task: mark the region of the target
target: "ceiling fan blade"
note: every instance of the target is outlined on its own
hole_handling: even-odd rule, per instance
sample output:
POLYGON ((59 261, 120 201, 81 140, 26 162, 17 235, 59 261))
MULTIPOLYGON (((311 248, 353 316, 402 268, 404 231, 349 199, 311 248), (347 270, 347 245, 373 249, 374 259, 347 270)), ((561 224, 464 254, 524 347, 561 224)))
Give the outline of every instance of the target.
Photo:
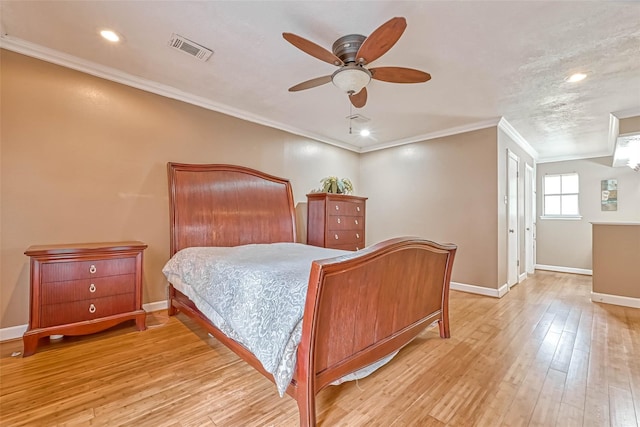
POLYGON ((425 82, 431 79, 431 74, 419 70, 400 67, 379 67, 369 69, 372 75, 372 79, 394 83, 418 83, 425 82))
POLYGON ((401 17, 395 17, 380 26, 368 37, 364 40, 357 53, 356 60, 362 64, 370 63, 377 59, 389 50, 399 39, 407 26, 405 18, 401 17))
POLYGON ((361 108, 365 106, 367 99, 367 92, 366 88, 363 88, 359 93, 355 94, 351 94, 350 93, 349 98, 353 106, 357 108, 361 108))
POLYGON ((326 76, 318 77, 298 84, 288 89, 291 92, 299 91, 316 87, 328 83, 332 81, 330 74, 326 76))
POLYGON ((304 52, 316 58, 333 65, 340 66, 344 65, 342 60, 326 49, 312 42, 292 33, 283 33, 283 38, 304 52))

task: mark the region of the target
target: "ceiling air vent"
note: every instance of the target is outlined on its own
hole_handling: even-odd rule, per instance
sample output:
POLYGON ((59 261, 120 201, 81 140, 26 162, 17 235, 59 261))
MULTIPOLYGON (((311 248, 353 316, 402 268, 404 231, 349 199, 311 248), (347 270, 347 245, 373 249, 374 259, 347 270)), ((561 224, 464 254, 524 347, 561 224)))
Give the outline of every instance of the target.
POLYGON ((348 116, 345 118, 356 123, 361 123, 359 124, 365 123, 370 121, 370 119, 360 114, 355 114, 348 116))
POLYGON ((206 61, 210 58, 213 53, 213 51, 201 45, 183 37, 177 34, 173 33, 170 40, 168 44, 173 48, 188 54, 202 61, 206 61))

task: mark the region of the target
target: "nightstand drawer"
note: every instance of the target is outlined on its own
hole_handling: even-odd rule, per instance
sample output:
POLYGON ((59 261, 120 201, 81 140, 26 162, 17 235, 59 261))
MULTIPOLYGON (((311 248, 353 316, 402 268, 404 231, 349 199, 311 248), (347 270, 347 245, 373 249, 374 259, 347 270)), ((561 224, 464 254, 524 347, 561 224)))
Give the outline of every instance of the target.
POLYGON ((98 277, 91 279, 83 279, 70 281, 46 282, 41 284, 41 304, 46 305, 60 303, 66 303, 135 292, 136 278, 136 274, 125 274, 116 276, 104 277, 98 277))
POLYGON ((127 258, 120 258, 100 260, 84 261, 48 262, 42 264, 42 282, 47 282, 64 281, 127 274, 136 273, 136 259, 132 256, 127 258))
POLYGON ((41 308, 41 327, 47 327, 73 323, 101 318, 121 313, 132 312, 135 308, 135 302, 134 293, 91 299, 66 303, 43 305, 41 308))

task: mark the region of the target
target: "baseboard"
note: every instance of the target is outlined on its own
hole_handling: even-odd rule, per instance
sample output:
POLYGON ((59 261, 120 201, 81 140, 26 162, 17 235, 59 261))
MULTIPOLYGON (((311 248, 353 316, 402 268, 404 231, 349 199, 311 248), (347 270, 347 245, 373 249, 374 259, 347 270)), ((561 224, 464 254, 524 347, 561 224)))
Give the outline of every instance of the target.
POLYGON ((527 277, 527 273, 525 272, 521 274, 520 274, 518 279, 518 283, 523 282, 527 277))
MULTIPOLYGON (((0 329, 0 342, 5 341, 21 338, 28 328, 28 324, 23 324, 25 325, 21 325, 0 329)), ((144 304, 143 303, 143 308, 146 312, 150 312, 162 310, 168 307, 166 299, 162 301, 160 301, 144 304)))
POLYGON ((596 302, 609 304, 622 306, 634 308, 640 308, 640 298, 637 298, 606 294, 591 292, 591 301, 596 302))
POLYGON ((541 270, 568 273, 578 274, 585 275, 592 275, 592 270, 586 269, 568 267, 556 266, 536 264, 534 269, 541 270))
POLYGON ((504 283, 498 290, 497 298, 501 298, 509 291, 509 287, 507 283, 504 283))
POLYGON ((168 304, 167 300, 164 300, 160 301, 143 304, 142 308, 147 312, 151 312, 163 310, 168 308, 168 304))
POLYGON ((5 341, 21 338, 28 328, 28 324, 24 324, 26 325, 21 325, 0 329, 0 342, 5 341))
POLYGON ((452 290, 487 296, 498 298, 501 298, 507 292, 508 288, 506 284, 502 286, 498 289, 489 288, 473 285, 466 284, 455 282, 450 282, 450 289, 452 290))

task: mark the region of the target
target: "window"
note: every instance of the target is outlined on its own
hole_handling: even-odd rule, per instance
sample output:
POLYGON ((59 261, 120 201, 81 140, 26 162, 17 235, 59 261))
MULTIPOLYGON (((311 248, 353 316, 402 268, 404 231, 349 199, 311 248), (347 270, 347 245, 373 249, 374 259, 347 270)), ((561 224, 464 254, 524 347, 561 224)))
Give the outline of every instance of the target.
POLYGON ((543 183, 544 189, 543 211, 545 217, 556 217, 579 218, 579 180, 577 172, 568 174, 545 175, 543 183))

